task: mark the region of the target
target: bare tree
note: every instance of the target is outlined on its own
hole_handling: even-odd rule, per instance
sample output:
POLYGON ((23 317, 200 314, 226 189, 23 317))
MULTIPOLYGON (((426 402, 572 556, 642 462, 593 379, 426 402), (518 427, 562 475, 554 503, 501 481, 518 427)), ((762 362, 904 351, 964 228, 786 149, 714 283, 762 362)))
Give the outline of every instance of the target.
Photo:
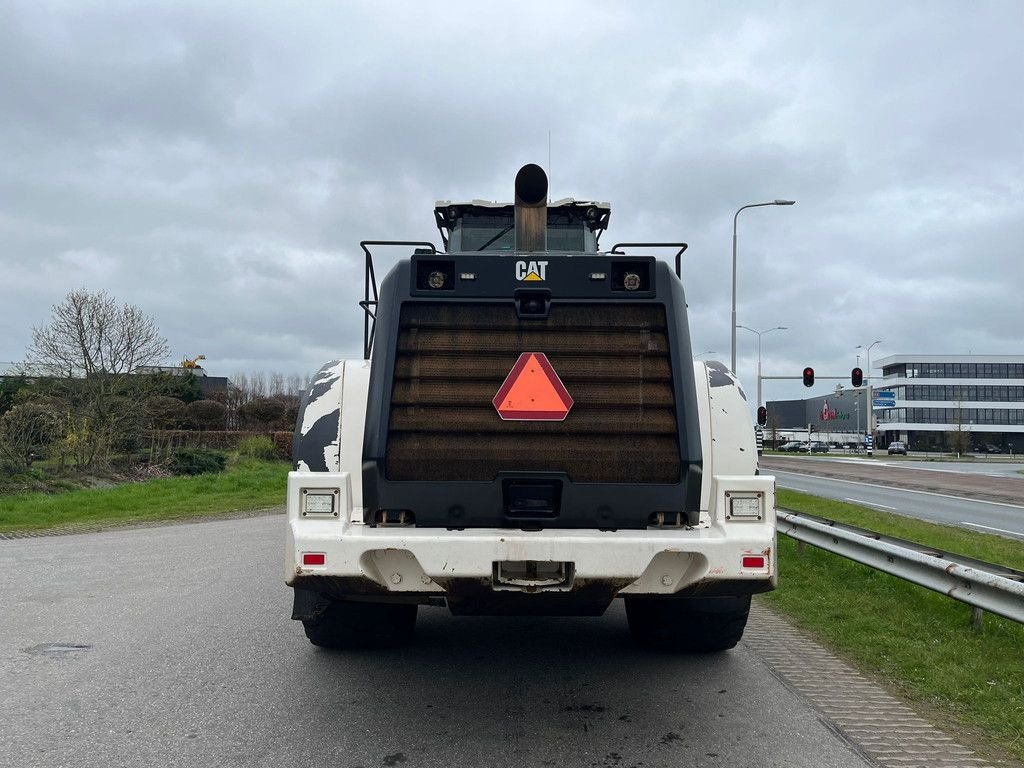
POLYGON ((262 371, 250 375, 250 399, 263 398, 267 396, 268 390, 265 373, 262 371))
POLYGON ((305 380, 298 374, 293 373, 288 376, 286 386, 285 393, 289 395, 301 397, 305 389, 305 380))
POLYGON ((959 456, 967 452, 970 442, 970 433, 965 427, 966 415, 964 411, 962 399, 958 398, 953 414, 953 428, 948 434, 951 450, 959 456))
POLYGON ((268 393, 270 397, 277 397, 286 394, 285 385, 285 378, 283 374, 279 372, 272 372, 269 377, 268 388, 268 393))
POLYGON ((115 299, 104 291, 94 292, 80 289, 68 293, 62 302, 52 307, 53 314, 49 324, 33 328, 32 343, 27 352, 27 361, 33 368, 55 376, 82 376, 133 373, 138 367, 157 364, 169 354, 167 340, 161 335, 154 319, 144 313, 139 307, 129 304, 118 305, 115 299))
POLYGON ((73 455, 79 466, 105 463, 113 450, 124 451, 142 433, 142 404, 157 385, 153 376, 131 376, 141 367, 157 364, 168 355, 169 349, 154 320, 132 304, 120 304, 105 291, 93 292, 81 289, 69 293, 62 302, 54 306, 51 319, 47 324, 34 328, 26 362, 32 369, 49 378, 48 393, 64 402, 68 417, 66 428, 69 444, 74 446, 73 455))

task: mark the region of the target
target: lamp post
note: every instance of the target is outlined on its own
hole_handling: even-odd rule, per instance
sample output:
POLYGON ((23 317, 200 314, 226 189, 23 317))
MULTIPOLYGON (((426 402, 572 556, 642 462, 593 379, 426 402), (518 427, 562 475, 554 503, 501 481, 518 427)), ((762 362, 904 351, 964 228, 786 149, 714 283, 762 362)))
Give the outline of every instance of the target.
POLYGON ((757 406, 762 406, 762 400, 761 344, 761 339, 762 335, 778 330, 788 330, 788 327, 779 326, 759 331, 743 325, 738 325, 734 327, 733 333, 735 334, 735 328, 742 328, 756 334, 758 338, 758 357, 757 380, 757 406))
MULTIPOLYGON (((872 387, 870 381, 871 372, 870 359, 870 350, 882 340, 876 340, 867 346, 858 345, 856 349, 865 349, 867 374, 865 378, 866 389, 865 392, 867 412, 867 430, 871 437, 873 444, 876 428, 873 401, 872 387)), ((869 450, 869 454, 873 451, 869 450)))
MULTIPOLYGON (((870 380, 871 373, 870 358, 870 352, 873 346, 883 342, 880 340, 876 340, 866 347, 863 345, 857 345, 856 349, 858 350, 865 349, 867 374, 865 377, 866 380, 870 380)), ((858 364, 859 362, 859 354, 858 352, 858 364)))
POLYGON ((784 200, 778 199, 774 201, 743 205, 734 214, 732 246, 732 300, 731 323, 732 327, 731 344, 731 369, 735 374, 736 366, 736 336, 737 320, 736 316, 737 258, 737 221, 739 213, 745 209, 766 206, 789 206, 795 204, 795 200, 784 200))

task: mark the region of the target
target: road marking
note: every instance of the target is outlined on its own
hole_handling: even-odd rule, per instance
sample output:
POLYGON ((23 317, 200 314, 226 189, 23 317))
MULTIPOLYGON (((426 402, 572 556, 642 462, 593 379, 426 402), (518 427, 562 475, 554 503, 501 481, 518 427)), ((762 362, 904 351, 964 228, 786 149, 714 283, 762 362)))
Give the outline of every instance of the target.
POLYGON ((766 468, 766 472, 771 472, 776 475, 781 474, 794 474, 802 478, 814 477, 824 482, 837 482, 882 489, 888 491, 894 491, 906 493, 914 493, 934 496, 969 502, 986 504, 1013 509, 1024 509, 1024 506, 991 501, 962 496, 917 490, 876 484, 825 477, 781 470, 776 471, 766 468))
POLYGON ((963 521, 961 525, 969 526, 1014 535, 1024 537, 1024 532, 1015 531, 993 527, 969 522, 963 521))
POLYGON ((874 507, 879 507, 884 509, 896 511, 897 508, 881 504, 875 503, 868 501, 851 498, 846 498, 843 500, 847 501, 874 507))

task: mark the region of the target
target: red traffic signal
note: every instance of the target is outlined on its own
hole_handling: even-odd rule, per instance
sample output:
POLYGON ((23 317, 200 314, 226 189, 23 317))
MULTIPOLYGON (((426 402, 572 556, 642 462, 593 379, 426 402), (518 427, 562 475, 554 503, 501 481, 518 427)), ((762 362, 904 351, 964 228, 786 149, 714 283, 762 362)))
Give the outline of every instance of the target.
POLYGON ((814 385, 814 369, 811 367, 807 367, 803 369, 802 379, 803 377, 803 383, 805 387, 810 387, 814 385))
POLYGON ((863 370, 859 367, 854 367, 851 372, 851 382, 853 387, 859 387, 863 385, 863 370))
POLYGON ((765 426, 767 422, 767 408, 764 406, 759 406, 757 410, 757 423, 761 426, 765 426))

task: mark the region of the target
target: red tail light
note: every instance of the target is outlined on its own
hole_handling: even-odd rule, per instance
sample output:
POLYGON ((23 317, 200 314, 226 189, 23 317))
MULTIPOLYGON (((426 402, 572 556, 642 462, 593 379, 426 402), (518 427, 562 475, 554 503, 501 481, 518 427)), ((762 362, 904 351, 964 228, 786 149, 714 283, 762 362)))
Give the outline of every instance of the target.
POLYGON ((321 566, 325 565, 326 559, 325 553, 307 553, 302 553, 302 564, 305 566, 321 566))
POLYGON ((766 567, 767 563, 767 558, 763 555, 744 555, 742 558, 742 568, 747 569, 762 569, 766 567))

